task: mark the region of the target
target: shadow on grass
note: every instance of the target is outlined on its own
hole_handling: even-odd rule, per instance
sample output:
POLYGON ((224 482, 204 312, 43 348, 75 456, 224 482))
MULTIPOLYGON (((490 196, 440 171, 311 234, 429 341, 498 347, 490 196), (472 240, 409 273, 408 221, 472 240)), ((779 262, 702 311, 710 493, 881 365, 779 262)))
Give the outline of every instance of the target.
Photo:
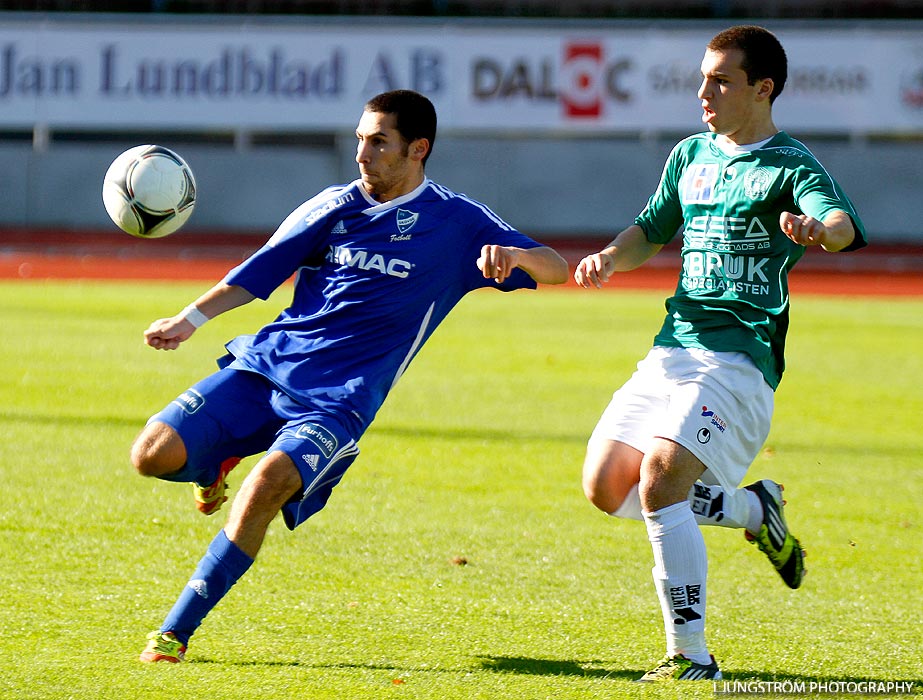
POLYGON ((320 669, 344 670, 381 671, 397 674, 411 673, 458 674, 482 671, 505 674, 536 676, 569 676, 591 678, 606 678, 614 680, 635 680, 643 674, 644 670, 616 670, 605 668, 602 661, 586 661, 500 656, 482 656, 477 658, 480 668, 465 667, 449 668, 406 666, 397 664, 357 663, 323 663, 315 664, 296 661, 259 661, 255 660, 235 662, 228 662, 205 658, 188 660, 187 663, 198 664, 218 664, 245 667, 300 667, 320 669))
MULTIPOLYGON (((748 688, 746 684, 775 684, 792 690, 789 694, 803 695, 809 693, 838 697, 845 695, 854 695, 858 692, 883 697, 892 697, 881 691, 890 687, 893 695, 916 697, 923 696, 923 679, 917 678, 892 679, 872 678, 865 676, 814 676, 787 674, 773 674, 761 671, 736 670, 730 673, 725 671, 722 681, 712 681, 718 684, 715 689, 716 694, 734 694, 734 684, 738 686, 736 695, 753 694, 754 688, 748 688)), ((568 661, 511 656, 484 656, 480 658, 483 669, 500 673, 514 673, 535 676, 576 676, 627 681, 635 681, 643 675, 646 669, 606 669, 603 661, 568 661)), ((773 692, 772 697, 786 697, 786 692, 773 692)), ((764 687, 759 694, 767 693, 764 687)))
MULTIPOLYGON (((218 664, 242 667, 298 667, 336 670, 381 671, 399 675, 408 673, 461 674, 482 671, 501 674, 532 676, 597 678, 618 681, 636 681, 647 669, 615 669, 606 667, 606 662, 595 660, 586 661, 507 656, 478 656, 479 668, 466 667, 448 668, 410 666, 382 663, 341 663, 317 664, 294 661, 253 661, 227 662, 210 659, 191 660, 195 664, 218 664)), ((725 671, 722 681, 713 681, 716 696, 737 697, 756 693, 763 697, 775 698, 792 697, 792 691, 799 697, 839 697, 869 694, 879 698, 906 697, 923 697, 923 679, 885 679, 856 676, 774 674, 756 670, 736 669, 732 672, 725 671), (890 693, 875 690, 890 683, 902 685, 890 693), (777 684, 778 690, 767 688, 765 684, 777 684), (870 689, 866 690, 850 690, 849 686, 870 689)))
POLYGON ((569 676, 599 678, 607 678, 615 680, 634 680, 643 675, 644 670, 610 669, 603 667, 603 662, 597 660, 591 661, 562 660, 525 657, 491 656, 483 656, 479 658, 482 669, 492 672, 539 676, 569 676))
POLYGON ((137 426, 139 432, 147 419, 129 416, 64 416, 51 413, 44 414, 25 412, 0 411, 0 422, 7 423, 22 423, 42 426, 46 425, 53 426, 67 425, 72 426, 137 426))
MULTIPOLYGON (((875 689, 888 684, 900 684, 903 691, 895 689, 894 696, 911 697, 923 697, 923 679, 886 679, 857 676, 843 676, 772 674, 764 671, 736 670, 724 673, 723 680, 714 682, 729 686, 736 683, 742 686, 748 683, 773 683, 803 690, 801 692, 855 694, 856 690, 849 691, 848 686, 870 687, 869 693, 881 697, 892 697, 875 689)), ((638 679, 647 669, 610 669, 601 661, 574 661, 519 657, 488 656, 480 658, 483 669, 495 672, 545 676, 573 676, 603 678, 632 681, 638 679)), ((740 694, 751 694, 743 687, 740 694)))

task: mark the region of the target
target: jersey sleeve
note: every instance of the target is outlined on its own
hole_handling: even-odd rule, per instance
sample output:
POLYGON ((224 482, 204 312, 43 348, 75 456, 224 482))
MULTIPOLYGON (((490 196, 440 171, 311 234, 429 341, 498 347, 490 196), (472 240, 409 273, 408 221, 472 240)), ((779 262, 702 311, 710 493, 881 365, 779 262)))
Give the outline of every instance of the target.
POLYGON ((330 227, 326 217, 312 219, 308 215, 317 208, 318 195, 293 211, 280 225, 264 246, 228 273, 223 280, 227 284, 240 286, 258 298, 265 300, 300 268, 319 262, 323 249, 323 244, 330 227))
POLYGON ((867 245, 867 237, 864 225, 857 213, 851 201, 838 184, 817 161, 813 161, 814 167, 797 170, 793 187, 793 197, 796 204, 803 213, 821 221, 835 211, 842 211, 850 216, 855 230, 855 237, 852 243, 843 250, 846 252, 859 249, 867 245))
POLYGON ((665 164, 657 190, 650 198, 645 208, 636 218, 634 223, 642 228, 648 241, 657 244, 666 244, 674 238, 683 223, 683 214, 680 198, 680 177, 683 170, 683 156, 678 144, 672 151, 665 164))
POLYGON ((484 278, 476 263, 480 255, 481 248, 485 245, 496 245, 526 249, 541 247, 541 244, 515 229, 485 207, 485 215, 477 234, 473 240, 471 264, 472 270, 468 278, 471 289, 483 287, 491 287, 504 291, 513 291, 519 289, 534 289, 538 286, 536 281, 522 269, 516 268, 504 282, 497 284, 494 280, 484 278))

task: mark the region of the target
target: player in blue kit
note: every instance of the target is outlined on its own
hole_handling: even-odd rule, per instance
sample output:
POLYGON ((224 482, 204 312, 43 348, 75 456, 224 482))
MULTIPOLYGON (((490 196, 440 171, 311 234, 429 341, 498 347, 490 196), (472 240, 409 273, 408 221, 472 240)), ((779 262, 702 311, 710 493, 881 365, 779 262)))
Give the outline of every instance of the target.
POLYGON ((239 336, 227 344, 228 354, 219 361, 220 370, 190 388, 150 420, 131 448, 132 463, 141 475, 193 483, 197 508, 209 516, 226 501, 226 476, 243 457, 265 452, 242 484, 226 521, 158 631, 151 633, 141 661, 183 661, 189 639, 209 612, 253 563, 271 521, 280 512, 291 530, 324 507, 331 492, 359 452, 357 443, 389 392, 436 327, 467 292, 488 286, 507 291, 567 281, 567 263, 555 252, 515 230, 484 205, 428 180, 423 171, 436 137, 436 111, 426 96, 400 89, 379 95, 367 103, 356 130, 359 180, 326 189, 291 213, 265 245, 177 316, 155 321, 145 333, 145 342, 155 349, 175 349, 209 319, 258 298, 264 299, 296 273, 292 305, 254 335, 239 336))

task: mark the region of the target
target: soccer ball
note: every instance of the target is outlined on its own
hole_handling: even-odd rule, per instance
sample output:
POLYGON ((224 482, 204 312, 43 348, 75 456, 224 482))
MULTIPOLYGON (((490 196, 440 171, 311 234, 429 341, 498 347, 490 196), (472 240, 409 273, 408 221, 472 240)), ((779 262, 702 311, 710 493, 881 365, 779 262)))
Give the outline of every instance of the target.
POLYGON ((159 145, 140 145, 127 150, 116 158, 109 167, 104 178, 102 196, 106 211, 117 226, 131 235, 142 238, 160 238, 175 232, 188 220, 194 209, 196 198, 196 186, 193 174, 186 162, 175 152, 159 145))

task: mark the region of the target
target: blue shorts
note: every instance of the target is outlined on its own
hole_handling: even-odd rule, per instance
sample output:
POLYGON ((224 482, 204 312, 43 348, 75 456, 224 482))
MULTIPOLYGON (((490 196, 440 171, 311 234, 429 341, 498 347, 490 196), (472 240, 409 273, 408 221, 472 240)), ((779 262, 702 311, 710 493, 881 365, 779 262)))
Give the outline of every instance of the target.
POLYGON ((165 423, 177 431, 187 450, 187 463, 174 480, 185 480, 207 485, 216 480, 220 464, 230 457, 245 457, 264 452, 281 451, 292 459, 302 478, 302 492, 282 508, 285 525, 292 530, 324 507, 333 489, 360 452, 356 443, 360 435, 330 413, 318 411, 293 400, 262 375, 237 369, 222 369, 194 385, 148 421, 165 423))

